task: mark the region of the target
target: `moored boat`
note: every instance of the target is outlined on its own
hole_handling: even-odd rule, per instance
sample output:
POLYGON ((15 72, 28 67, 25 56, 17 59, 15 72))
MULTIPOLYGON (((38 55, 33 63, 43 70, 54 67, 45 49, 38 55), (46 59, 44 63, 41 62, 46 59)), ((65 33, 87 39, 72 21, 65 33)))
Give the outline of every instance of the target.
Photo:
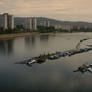
POLYGON ((37 60, 35 59, 29 59, 28 61, 27 59, 27 64, 30 65, 37 62, 37 60))
POLYGON ((52 60, 57 59, 60 57, 57 55, 50 55, 52 56, 48 56, 48 59, 52 60))
POLYGON ((81 71, 79 72, 84 73, 88 71, 91 73, 92 73, 92 64, 83 64, 82 66, 78 67, 78 69, 72 72, 76 72, 81 71))
POLYGON ((46 61, 46 58, 38 58, 37 61, 37 63, 42 63, 46 61))

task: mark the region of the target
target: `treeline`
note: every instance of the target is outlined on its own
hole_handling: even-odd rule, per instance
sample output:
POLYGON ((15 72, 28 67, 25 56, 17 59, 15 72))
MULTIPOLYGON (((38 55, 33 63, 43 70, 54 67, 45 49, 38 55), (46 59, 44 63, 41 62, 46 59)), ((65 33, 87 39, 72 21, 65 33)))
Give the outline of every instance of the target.
POLYGON ((37 26, 37 30, 30 30, 32 31, 28 30, 25 30, 23 26, 21 25, 19 26, 18 26, 14 29, 9 28, 5 30, 2 28, 0 28, 0 34, 11 34, 20 33, 33 32, 45 33, 56 32, 71 32, 69 33, 74 32, 92 32, 92 28, 80 28, 74 27, 74 28, 70 30, 63 29, 59 28, 61 29, 56 29, 52 26, 48 27, 41 26, 37 26))
POLYGON ((88 28, 80 27, 82 28, 75 27, 69 30, 70 29, 65 29, 59 28, 61 29, 56 29, 52 26, 48 27, 40 26, 38 26, 38 32, 42 33, 55 32, 71 32, 69 33, 74 32, 92 32, 92 28, 88 28))
POLYGON ((52 26, 48 27, 40 26, 38 26, 37 28, 38 30, 37 31, 41 33, 43 33, 54 32, 55 30, 56 29, 52 26))
POLYGON ((92 32, 92 28, 85 28, 87 29, 83 28, 79 28, 81 29, 75 28, 69 30, 63 29, 57 29, 54 31, 61 32, 92 32))
POLYGON ((29 30, 25 30, 20 28, 18 28, 10 29, 12 28, 4 29, 1 28, 0 30, 0 34, 13 34, 20 33, 24 33, 29 32, 29 30))

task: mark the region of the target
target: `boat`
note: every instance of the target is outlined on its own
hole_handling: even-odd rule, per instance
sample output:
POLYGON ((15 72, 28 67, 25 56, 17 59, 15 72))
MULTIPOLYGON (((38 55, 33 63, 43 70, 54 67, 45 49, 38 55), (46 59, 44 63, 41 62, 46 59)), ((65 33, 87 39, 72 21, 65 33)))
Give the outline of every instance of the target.
POLYGON ((60 57, 64 57, 66 55, 63 53, 58 53, 57 55, 60 57))
POLYGON ((37 63, 42 63, 46 61, 46 58, 39 58, 35 61, 37 61, 37 63))
POLYGON ((88 71, 91 73, 92 73, 92 64, 83 64, 82 66, 78 67, 78 69, 72 72, 76 72, 81 71, 79 72, 84 73, 88 71))
POLYGON ((37 62, 37 60, 35 59, 30 59, 28 60, 27 61, 27 65, 30 65, 37 62))
POLYGON ((92 72, 92 68, 88 68, 88 70, 91 74, 92 72))
POLYGON ((48 59, 52 60, 57 59, 60 57, 57 55, 50 55, 52 56, 48 56, 48 59))

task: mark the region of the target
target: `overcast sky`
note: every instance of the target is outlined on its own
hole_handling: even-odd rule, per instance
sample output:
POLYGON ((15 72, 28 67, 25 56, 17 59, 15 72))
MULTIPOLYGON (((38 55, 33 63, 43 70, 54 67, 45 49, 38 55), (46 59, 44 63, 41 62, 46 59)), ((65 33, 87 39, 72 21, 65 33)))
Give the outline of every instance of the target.
POLYGON ((9 13, 14 15, 15 16, 40 16, 45 17, 52 18, 60 20, 71 21, 85 21, 92 22, 92 0, 0 0, 0 13, 8 12, 9 13))

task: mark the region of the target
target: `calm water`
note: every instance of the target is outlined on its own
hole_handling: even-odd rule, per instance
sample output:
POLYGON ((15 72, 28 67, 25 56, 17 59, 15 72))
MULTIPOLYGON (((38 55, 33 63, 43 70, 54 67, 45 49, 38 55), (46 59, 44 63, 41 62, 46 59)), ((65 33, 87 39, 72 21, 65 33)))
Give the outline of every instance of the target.
MULTIPOLYGON (((74 73, 73 71, 77 69, 80 65, 86 63, 92 63, 92 51, 85 53, 78 54, 70 57, 63 57, 59 59, 51 61, 48 61, 44 63, 40 64, 35 64, 31 67, 26 66, 28 65, 22 64, 15 64, 13 63, 19 62, 32 57, 37 56, 44 53, 59 51, 63 51, 74 48, 79 41, 81 39, 89 37, 92 37, 92 33, 74 33, 70 34, 66 33, 67 34, 62 33, 60 34, 40 35, 28 37, 22 37, 9 40, 6 40, 0 41, 0 90, 3 90, 1 92, 8 92, 6 91, 12 92, 16 91, 17 92, 92 92, 92 74, 88 72, 81 74, 80 72, 74 73)), ((89 41, 85 41, 81 46, 81 47, 85 47, 87 45, 92 45, 92 40, 87 40, 89 41)))

